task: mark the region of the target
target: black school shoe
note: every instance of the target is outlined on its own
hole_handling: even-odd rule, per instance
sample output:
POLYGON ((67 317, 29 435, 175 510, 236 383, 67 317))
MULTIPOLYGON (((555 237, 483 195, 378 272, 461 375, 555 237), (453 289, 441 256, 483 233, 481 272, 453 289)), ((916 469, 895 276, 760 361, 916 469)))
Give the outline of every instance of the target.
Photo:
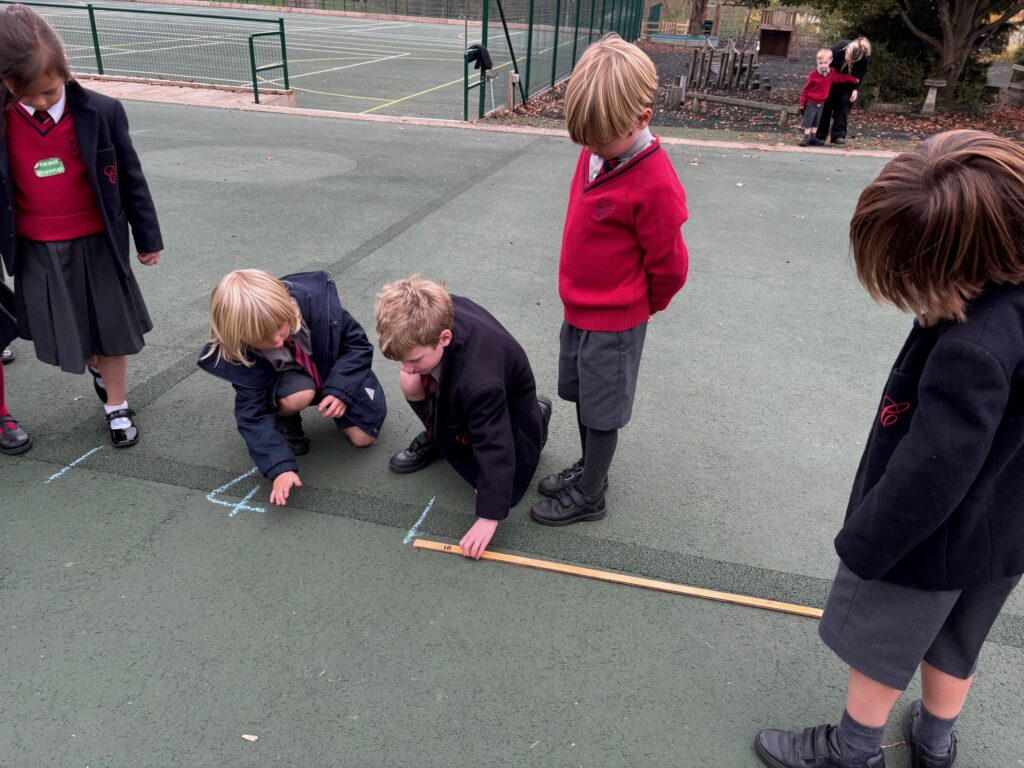
POLYGON ((786 731, 770 729, 760 731, 755 738, 755 751, 763 763, 771 768, 885 768, 884 754, 880 751, 877 755, 864 762, 855 763, 846 761, 841 758, 837 742, 837 727, 829 725, 820 725, 807 728, 802 731, 786 731))
POLYGON ((283 416, 275 413, 275 425, 286 439, 294 456, 300 456, 308 453, 310 449, 310 440, 305 434, 303 428, 301 414, 295 414, 291 416, 283 416))
POLYGON ((133 421, 136 413, 130 408, 123 408, 106 414, 111 439, 114 446, 118 448, 125 448, 133 445, 137 443, 139 439, 139 432, 133 421), (112 421, 120 418, 125 418, 132 422, 127 428, 116 428, 109 426, 112 421))
POLYGON ((416 472, 426 467, 441 455, 434 441, 423 431, 412 441, 408 448, 402 450, 393 455, 389 461, 389 468, 396 473, 404 474, 416 472))
POLYGON ((532 506, 530 515, 536 522, 551 526, 563 526, 578 522, 599 520, 605 517, 606 512, 604 491, 596 500, 586 496, 578 482, 574 482, 553 498, 543 500, 532 506))
POLYGON ((93 380, 94 390, 102 403, 105 405, 107 404, 107 391, 104 384, 101 381, 101 375, 98 369, 88 365, 87 370, 92 376, 93 380))
POLYGON ((12 348, 8 347, 4 348, 0 354, 0 363, 5 365, 11 362, 13 362, 16 357, 15 351, 12 348))
POLYGON ((17 455, 28 451, 32 446, 32 438, 18 424, 17 420, 10 415, 0 416, 0 452, 9 455, 17 455))
POLYGON ((912 703, 905 713, 903 721, 903 733, 910 752, 910 768, 951 768, 956 760, 957 752, 957 739, 955 733, 951 735, 951 745, 949 751, 943 754, 938 754, 917 743, 913 737, 913 726, 921 711, 922 701, 919 699, 912 703))
POLYGON ((550 419, 552 415, 553 407, 552 401, 547 397, 542 395, 538 395, 537 399, 542 419, 542 432, 540 445, 541 451, 545 447, 548 437, 550 419))
MULTIPOLYGON (((551 498, 556 497, 577 481, 582 479, 584 467, 582 459, 557 473, 546 476, 539 481, 538 489, 542 494, 551 498)), ((602 493, 606 492, 608 488, 608 479, 606 475, 603 486, 602 493)))

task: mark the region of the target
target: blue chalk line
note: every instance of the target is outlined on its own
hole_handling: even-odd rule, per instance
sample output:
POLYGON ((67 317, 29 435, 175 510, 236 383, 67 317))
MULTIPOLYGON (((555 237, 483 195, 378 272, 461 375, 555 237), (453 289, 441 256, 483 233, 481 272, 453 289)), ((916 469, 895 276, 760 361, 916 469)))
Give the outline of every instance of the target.
POLYGON ((234 503, 215 498, 219 494, 224 492, 238 483, 257 472, 257 468, 253 467, 248 471, 209 493, 206 498, 211 503, 226 507, 232 510, 229 514, 229 517, 234 517, 240 511, 247 511, 261 513, 265 513, 265 509, 261 507, 256 507, 246 504, 255 494, 259 490, 259 485, 254 486, 240 502, 234 503))
POLYGON ((408 532, 403 540, 403 544, 409 544, 416 535, 417 535, 419 526, 424 522, 435 501, 436 496, 429 501, 418 520, 408 532))
POLYGON ((94 453, 102 449, 104 446, 99 446, 92 449, 60 470, 49 477, 44 484, 47 484, 61 477, 65 474, 72 468, 94 453))

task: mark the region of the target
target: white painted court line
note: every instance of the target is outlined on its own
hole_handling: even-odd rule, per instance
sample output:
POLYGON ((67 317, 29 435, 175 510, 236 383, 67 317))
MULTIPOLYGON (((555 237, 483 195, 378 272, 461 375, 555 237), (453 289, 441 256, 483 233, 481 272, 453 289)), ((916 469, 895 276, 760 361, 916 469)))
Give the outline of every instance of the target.
POLYGON ((403 540, 403 544, 408 544, 417 536, 419 526, 424 522, 434 503, 437 496, 433 496, 423 511, 420 517, 408 532, 403 540))
POLYGON ((70 463, 60 470, 49 477, 44 484, 48 484, 54 480, 58 479, 68 472, 69 470, 94 453, 102 449, 105 446, 99 446, 92 449, 70 463))
POLYGON ((409 55, 408 52, 396 55, 364 61, 342 66, 294 75, 290 75, 289 81, 295 80, 301 77, 306 77, 314 75, 338 71, 370 64, 380 63, 381 62, 404 57, 409 55))

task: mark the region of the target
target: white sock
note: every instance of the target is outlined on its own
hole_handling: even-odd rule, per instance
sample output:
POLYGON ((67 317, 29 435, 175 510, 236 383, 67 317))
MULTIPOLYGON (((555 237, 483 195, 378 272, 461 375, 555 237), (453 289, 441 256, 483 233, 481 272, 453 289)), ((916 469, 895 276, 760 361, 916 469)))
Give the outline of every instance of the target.
MULTIPOLYGON (((110 422, 110 427, 113 429, 125 429, 133 425, 130 419, 121 417, 123 418, 117 418, 110 422)), ((105 414, 109 414, 119 410, 126 409, 128 405, 127 401, 117 405, 104 405, 105 414)))

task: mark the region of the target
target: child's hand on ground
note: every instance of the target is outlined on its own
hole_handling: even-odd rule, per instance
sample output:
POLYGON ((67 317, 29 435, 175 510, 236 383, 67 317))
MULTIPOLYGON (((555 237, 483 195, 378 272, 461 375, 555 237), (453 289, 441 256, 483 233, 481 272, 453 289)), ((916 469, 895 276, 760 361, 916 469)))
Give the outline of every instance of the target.
POLYGON ((270 503, 282 506, 286 505, 290 490, 294 487, 301 487, 302 483, 298 474, 292 471, 286 471, 277 476, 273 482, 273 488, 270 497, 270 503))
POLYGON ((140 252, 137 257, 141 263, 147 266, 152 266, 157 264, 160 260, 161 252, 150 252, 144 253, 140 252))
POLYGON ((347 410, 347 405, 335 396, 327 395, 321 402, 317 408, 323 417, 332 419, 341 418, 347 410))
POLYGON ((473 559, 479 559, 486 549, 496 530, 499 521, 483 518, 479 518, 460 541, 460 546, 465 557, 473 559))

